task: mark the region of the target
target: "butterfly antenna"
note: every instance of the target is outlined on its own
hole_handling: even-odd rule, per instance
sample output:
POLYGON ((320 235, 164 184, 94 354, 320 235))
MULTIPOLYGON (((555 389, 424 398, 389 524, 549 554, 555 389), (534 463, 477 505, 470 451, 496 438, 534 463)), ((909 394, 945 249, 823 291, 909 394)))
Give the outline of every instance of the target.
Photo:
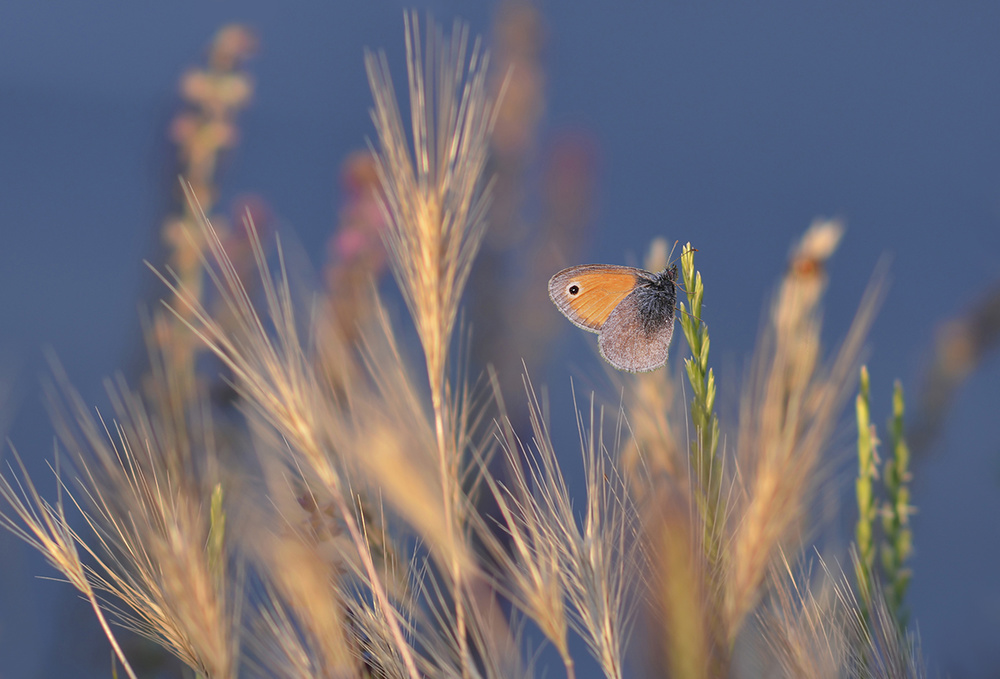
POLYGON ((675 240, 675 241, 669 253, 668 252, 667 263, 667 267, 669 268, 673 253, 675 250, 679 242, 679 240, 675 240))
MULTIPOLYGON (((671 249, 670 254, 669 258, 668 256, 668 262, 672 257, 672 255, 676 248, 679 242, 679 240, 675 240, 675 242, 671 249)), ((699 252, 698 248, 691 247, 691 252, 699 252)))
MULTIPOLYGON (((679 240, 675 240, 675 241, 668 254, 667 261, 667 268, 669 268, 671 264, 673 254, 676 249, 677 245, 679 244, 679 240)), ((698 252, 700 251, 696 248, 691 247, 691 252, 698 252)))

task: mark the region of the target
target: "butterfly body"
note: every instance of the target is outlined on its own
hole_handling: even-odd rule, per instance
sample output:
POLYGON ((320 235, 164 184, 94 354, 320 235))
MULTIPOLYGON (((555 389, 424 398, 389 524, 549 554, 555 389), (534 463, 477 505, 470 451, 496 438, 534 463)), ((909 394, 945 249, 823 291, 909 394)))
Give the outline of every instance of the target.
POLYGON ((599 334, 599 346, 603 357, 616 368, 631 372, 644 372, 654 370, 665 364, 672 335, 676 301, 676 266, 655 274, 638 268, 609 265, 581 265, 565 269, 551 278, 548 285, 550 297, 560 311, 576 326, 599 334))

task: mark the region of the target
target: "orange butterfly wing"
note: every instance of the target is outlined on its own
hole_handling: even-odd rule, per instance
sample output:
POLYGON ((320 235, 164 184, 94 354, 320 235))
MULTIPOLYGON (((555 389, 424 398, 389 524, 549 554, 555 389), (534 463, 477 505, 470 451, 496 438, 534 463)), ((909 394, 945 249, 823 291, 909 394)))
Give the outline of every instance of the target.
POLYGON ((554 275, 548 283, 550 297, 560 311, 572 322, 579 327, 594 332, 599 332, 613 311, 624 298, 634 290, 641 276, 647 272, 631 267, 608 265, 581 265, 568 268, 554 275))

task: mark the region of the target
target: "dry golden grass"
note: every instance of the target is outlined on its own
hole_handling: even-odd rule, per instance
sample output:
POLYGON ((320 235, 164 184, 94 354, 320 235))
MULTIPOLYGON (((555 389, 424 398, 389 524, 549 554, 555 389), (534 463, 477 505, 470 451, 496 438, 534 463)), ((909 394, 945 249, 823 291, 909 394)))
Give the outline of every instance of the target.
POLYGON ((872 322, 882 286, 876 281, 862 302, 857 317, 839 351, 826 367, 820 364, 820 299, 827 282, 822 267, 838 243, 843 228, 835 222, 816 222, 792 253, 788 270, 772 308, 771 319, 755 355, 754 373, 741 409, 737 441, 735 490, 729 511, 734 523, 727 547, 726 588, 723 614, 728 639, 731 643, 759 599, 766 572, 782 549, 796 549, 809 529, 808 519, 813 495, 822 474, 821 460, 852 390, 863 343, 872 322))
POLYGON ((137 678, 109 625, 88 572, 81 559, 78 544, 86 550, 86 545, 70 526, 66 518, 58 462, 55 468, 58 498, 54 505, 42 499, 30 478, 17 452, 13 450, 23 482, 19 480, 13 469, 9 467, 10 477, 0 474, 0 495, 11 508, 13 516, 6 513, 0 514, 0 523, 14 534, 41 553, 54 568, 65 576, 70 584, 85 597, 93 610, 118 659, 131 679, 137 678))
MULTIPOLYGON (((372 117, 379 139, 376 164, 382 187, 382 204, 387 224, 385 238, 393 265, 393 272, 409 308, 423 346, 432 403, 445 527, 451 543, 458 543, 464 530, 462 516, 461 463, 464 446, 461 414, 449 403, 448 356, 460 298, 485 230, 489 193, 482 184, 497 107, 487 91, 488 58, 476 40, 466 67, 468 29, 456 23, 449 41, 435 25, 428 26, 428 38, 422 46, 416 12, 405 15, 412 149, 407 140, 385 57, 366 54, 366 67, 375 102, 372 117)), ((466 645, 463 568, 453 547, 444 557, 449 566, 456 609, 457 638, 462 654, 471 662, 466 645)))
POLYGON ((922 679, 926 674, 915 637, 901 633, 887 604, 888 599, 879 590, 873 598, 875 604, 870 623, 862 617, 862 608, 843 572, 829 568, 822 560, 817 560, 819 574, 814 574, 809 567, 798 573, 785 561, 779 561, 769 575, 774 595, 759 615, 761 635, 770 652, 766 666, 759 669, 763 674, 791 679, 837 679, 847 676, 861 676, 883 679, 922 679))
POLYGON ((173 420, 164 421, 148 411, 139 396, 120 384, 107 386, 116 413, 113 424, 91 414, 77 394, 63 384, 64 402, 52 397, 61 436, 78 465, 85 500, 80 509, 95 538, 89 542, 98 553, 90 578, 94 585, 122 602, 117 615, 125 626, 162 644, 188 665, 212 676, 235 677, 238 664, 239 646, 238 600, 231 598, 230 588, 239 586, 239 578, 229 570, 229 559, 212 544, 211 500, 217 472, 212 430, 195 424, 201 420, 198 403, 189 404, 194 416, 178 429, 173 420))
MULTIPOLYGON (((44 554, 90 602, 130 676, 134 676, 105 619, 105 610, 168 649, 200 676, 225 679, 246 673, 282 677, 522 677, 534 671, 527 640, 536 630, 558 652, 567 678, 582 674, 573 639, 583 640, 598 673, 620 679, 633 661, 658 676, 922 676, 918 652, 878 605, 869 626, 836 572, 817 590, 787 567, 786 554, 804 557, 817 525, 812 512, 833 435, 848 399, 880 286, 873 285, 841 347, 828 358, 820 343, 824 265, 841 236, 837 223, 816 223, 795 248, 755 352, 736 423, 718 421, 704 319, 688 319, 689 338, 701 346, 687 373, 696 386, 689 425, 677 369, 622 380, 619 405, 607 416, 592 394, 575 403, 577 440, 568 453, 528 375, 524 379, 526 428, 509 416, 500 385, 511 380, 491 373, 492 397, 478 397, 454 338, 463 290, 484 232, 489 195, 485 172, 497 104, 488 93, 487 57, 459 25, 448 39, 433 25, 421 44, 415 17, 406 15, 412 148, 408 140, 383 55, 365 59, 374 96, 375 154, 390 260, 419 339, 424 371, 414 367, 374 290, 350 333, 343 319, 303 316, 292 292, 279 240, 271 257, 248 216, 245 226, 254 280, 248 277, 190 193, 199 276, 168 270, 161 274, 176 321, 221 362, 241 410, 216 432, 210 407, 189 360, 175 361, 158 347, 141 396, 119 381, 110 387, 114 419, 95 418, 61 377, 56 424, 78 467, 80 508, 90 531, 85 538, 68 527, 62 497, 48 505, 30 483, 0 479, 0 492, 12 508, 3 523, 44 554), (580 454, 584 480, 581 494, 571 487, 564 470, 580 454), (484 496, 497 507, 492 517, 479 512, 484 496)), ((686 249, 692 297, 706 290, 686 249)))

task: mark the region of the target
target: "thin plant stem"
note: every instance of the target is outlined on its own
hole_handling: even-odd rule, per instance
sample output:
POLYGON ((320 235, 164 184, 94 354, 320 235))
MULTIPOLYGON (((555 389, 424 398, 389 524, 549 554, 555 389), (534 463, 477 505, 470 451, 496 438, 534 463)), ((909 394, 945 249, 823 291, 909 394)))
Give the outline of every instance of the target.
POLYGON ((909 483, 911 476, 909 469, 910 452, 904 436, 904 421, 905 404, 902 386, 898 380, 894 384, 893 405, 893 415, 890 421, 891 442, 893 457, 886 462, 884 470, 884 484, 886 491, 886 502, 882 513, 884 537, 882 549, 882 565, 886 580, 886 594, 889 608, 901 632, 905 630, 908 622, 908 614, 904 607, 904 597, 912 573, 904 565, 912 552, 912 532, 909 526, 909 516, 913 510, 909 503, 910 496, 909 483))
POLYGON ((446 438, 444 386, 443 375, 435 375, 429 371, 432 392, 432 404, 435 420, 435 432, 437 441, 443 497, 443 507, 449 544, 450 572, 454 598, 456 631, 464 677, 470 660, 466 624, 461 566, 456 548, 458 540, 454 518, 454 510, 457 491, 457 471, 455 467, 454 455, 449 454, 449 443, 446 438))
POLYGON ((856 577, 860 598, 859 606, 866 621, 871 609, 871 597, 872 585, 871 578, 874 556, 873 528, 876 511, 874 497, 873 480, 877 474, 877 439, 875 430, 870 420, 870 381, 867 366, 861 366, 859 392, 856 398, 856 413, 858 432, 858 476, 855 483, 858 512, 855 537, 858 554, 856 565, 856 577))
POLYGON ((110 627, 100 607, 92 590, 86 593, 86 597, 90 604, 106 637, 111 645, 116 655, 123 666, 130 679, 138 679, 127 660, 110 627))
POLYGON ((685 360, 685 367, 693 392, 691 404, 691 416, 696 435, 691 444, 691 460, 699 486, 696 496, 704 521, 705 547, 709 565, 714 570, 720 557, 721 539, 719 516, 719 503, 721 484, 721 469, 716 453, 719 437, 719 421, 713 410, 716 391, 714 374, 708 363, 710 341, 707 329, 701 318, 704 287, 701 275, 694 267, 694 250, 688 242, 681 253, 681 269, 690 309, 686 309, 680 302, 681 324, 692 355, 685 360))

